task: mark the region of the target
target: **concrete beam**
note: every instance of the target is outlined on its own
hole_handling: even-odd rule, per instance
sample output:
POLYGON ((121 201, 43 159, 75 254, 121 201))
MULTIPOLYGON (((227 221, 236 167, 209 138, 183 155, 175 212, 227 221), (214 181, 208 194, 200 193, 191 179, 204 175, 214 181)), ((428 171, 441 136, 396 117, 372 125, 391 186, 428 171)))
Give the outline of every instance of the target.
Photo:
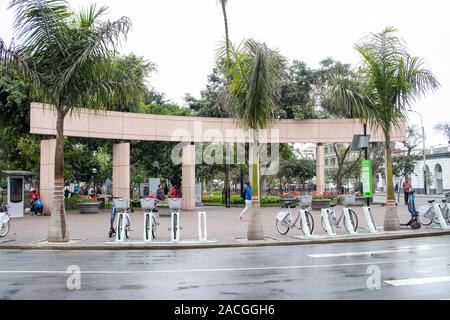
MULTIPOLYGON (((96 138, 130 140, 159 141, 208 142, 252 142, 250 132, 244 131, 234 119, 154 115, 105 111, 91 111, 87 109, 80 109, 72 114, 68 114, 65 119, 65 135, 70 136, 96 138)), ((282 143, 351 143, 354 134, 363 134, 362 124, 356 119, 314 119, 312 120, 273 120, 269 130, 261 130, 259 143, 266 143, 275 142, 282 143)), ((56 114, 50 106, 32 102, 30 113, 30 133, 37 134, 56 135, 56 114)), ((406 137, 404 125, 391 132, 391 141, 403 141, 406 137)), ((372 142, 379 142, 384 140, 381 130, 372 130, 369 126, 368 133, 372 142)))

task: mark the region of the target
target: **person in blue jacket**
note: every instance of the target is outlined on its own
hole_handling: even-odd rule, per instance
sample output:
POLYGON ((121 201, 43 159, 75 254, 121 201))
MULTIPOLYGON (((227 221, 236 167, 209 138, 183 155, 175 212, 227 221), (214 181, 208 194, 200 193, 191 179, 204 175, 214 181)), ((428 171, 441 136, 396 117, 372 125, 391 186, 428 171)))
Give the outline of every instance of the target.
POLYGON ((250 182, 248 182, 246 183, 245 196, 245 207, 238 217, 239 222, 240 221, 243 221, 243 216, 247 211, 250 208, 251 204, 252 194, 252 190, 250 182))

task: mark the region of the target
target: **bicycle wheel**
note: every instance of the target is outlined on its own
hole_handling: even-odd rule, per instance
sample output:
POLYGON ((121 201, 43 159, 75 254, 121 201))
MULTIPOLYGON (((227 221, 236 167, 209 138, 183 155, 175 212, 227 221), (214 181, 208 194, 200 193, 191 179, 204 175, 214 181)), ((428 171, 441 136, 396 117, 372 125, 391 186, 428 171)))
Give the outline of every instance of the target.
POLYGON ((433 221, 433 213, 432 215, 431 210, 429 210, 424 213, 423 214, 419 213, 419 217, 418 218, 420 223, 425 226, 429 226, 433 221))
POLYGON ((439 218, 437 214, 435 214, 433 218, 433 222, 436 224, 440 224, 439 218))
POLYGON ((10 221, 9 221, 5 223, 2 223, 0 230, 0 237, 5 237, 8 233, 10 229, 10 221))
POLYGON ((174 232, 173 237, 173 238, 178 240, 180 239, 177 239, 177 232, 178 228, 177 221, 176 217, 178 216, 175 216, 174 219, 173 234, 174 232))
POLYGON ((152 223, 153 221, 152 228, 152 237, 155 238, 156 238, 156 228, 157 224, 156 220, 154 216, 152 216, 152 223))
MULTIPOLYGON (((314 221, 313 217, 310 212, 306 211, 305 212, 305 216, 307 225, 310 232, 312 235, 314 228, 314 221)), ((303 232, 305 233, 302 219, 300 219, 300 225, 303 232)))
POLYGON ((321 216, 321 225, 324 231, 327 232, 326 226, 324 220, 323 216, 321 216))
MULTIPOLYGON (((358 227, 358 219, 356 214, 353 210, 349 209, 349 214, 351 223, 354 228, 353 232, 354 231, 355 233, 358 227)), ((344 217, 344 225, 347 231, 349 231, 349 225, 348 227, 345 219, 344 217)))
POLYGON ((126 239, 130 238, 129 237, 130 227, 130 221, 127 215, 126 219, 125 234, 126 239))
POLYGON ((149 239, 150 227, 150 217, 147 213, 146 215, 145 224, 145 239, 149 239))
POLYGON ((119 214, 118 222, 117 227, 117 233, 118 231, 117 236, 118 240, 122 240, 122 236, 123 222, 123 215, 119 214))
POLYGON ((288 232, 290 228, 287 224, 286 219, 287 215, 281 222, 279 219, 276 219, 276 227, 278 232, 282 235, 286 235, 288 232))

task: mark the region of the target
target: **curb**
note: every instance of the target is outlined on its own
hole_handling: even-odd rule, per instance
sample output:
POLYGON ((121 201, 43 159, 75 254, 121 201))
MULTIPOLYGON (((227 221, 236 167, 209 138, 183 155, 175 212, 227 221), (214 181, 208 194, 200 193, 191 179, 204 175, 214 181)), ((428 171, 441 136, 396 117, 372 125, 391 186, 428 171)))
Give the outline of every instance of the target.
POLYGON ((104 245, 73 245, 69 246, 59 245, 46 245, 42 246, 30 245, 0 245, 0 250, 21 250, 64 251, 96 251, 100 250, 113 251, 136 250, 181 250, 204 249, 231 248, 261 247, 310 245, 323 244, 362 242, 367 242, 385 240, 403 239, 428 237, 445 236, 450 235, 450 230, 418 233, 390 234, 363 236, 334 237, 319 239, 298 240, 270 242, 238 243, 218 243, 208 244, 204 243, 194 244, 162 244, 158 245, 146 244, 104 245))

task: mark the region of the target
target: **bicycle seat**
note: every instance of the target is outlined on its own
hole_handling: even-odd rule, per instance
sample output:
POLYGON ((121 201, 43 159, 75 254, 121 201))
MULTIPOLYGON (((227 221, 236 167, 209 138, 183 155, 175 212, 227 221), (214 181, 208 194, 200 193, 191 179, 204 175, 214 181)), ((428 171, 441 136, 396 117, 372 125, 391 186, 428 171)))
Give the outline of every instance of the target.
POLYGON ((444 203, 446 203, 446 199, 444 199, 440 200, 444 203))
POLYGON ((428 200, 428 203, 431 204, 435 202, 435 200, 428 200))
POLYGON ((330 204, 331 209, 332 208, 336 207, 337 204, 330 204))

